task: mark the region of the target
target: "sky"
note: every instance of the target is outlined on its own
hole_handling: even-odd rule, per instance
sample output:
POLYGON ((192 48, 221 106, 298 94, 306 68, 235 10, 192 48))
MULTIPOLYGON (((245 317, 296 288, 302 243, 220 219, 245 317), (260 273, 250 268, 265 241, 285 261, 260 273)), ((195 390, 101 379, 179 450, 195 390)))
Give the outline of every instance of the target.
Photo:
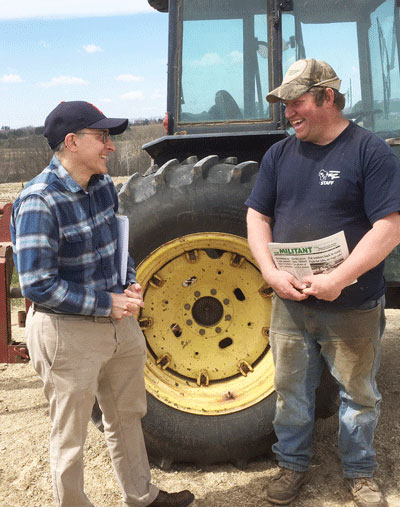
MULTIPOLYGON (((134 119, 163 118, 166 110, 167 79, 168 15, 152 9, 146 0, 69 0, 65 2, 54 0, 0 0, 0 126, 15 128, 43 125, 47 115, 60 101, 85 100, 94 104, 107 116, 134 119)), ((233 26, 238 21, 224 20, 216 22, 214 30, 207 30, 200 21, 189 21, 185 28, 183 94, 187 113, 201 113, 209 110, 214 102, 216 92, 222 89, 232 93, 239 106, 243 108, 243 64, 241 43, 234 29, 230 34, 227 26, 233 26)), ((351 89, 352 96, 349 105, 356 103, 361 97, 355 22, 339 26, 334 23, 317 25, 303 25, 303 37, 307 56, 325 60, 332 64, 342 80, 342 90, 345 94, 351 89)), ((373 75, 375 98, 383 98, 382 86, 380 40, 376 32, 377 16, 384 33, 384 39, 390 55, 393 55, 393 4, 388 2, 377 8, 372 20, 371 39, 373 43, 374 70, 373 75)), ((295 31, 292 12, 283 16, 283 40, 288 42, 295 31)), ((391 72, 392 97, 399 97, 400 87, 396 63, 391 72)), ((289 44, 283 53, 284 71, 295 60, 296 52, 289 44)), ((267 93, 268 79, 265 71, 262 77, 262 96, 267 93)), ((266 42, 265 27, 257 25, 257 36, 266 42)), ((267 69, 267 60, 259 57, 260 67, 267 69)))
POLYGON ((158 12, 149 6, 147 0, 69 0, 63 3, 52 0, 0 0, 0 127, 7 126, 14 128, 43 125, 45 117, 60 101, 85 100, 94 104, 108 117, 126 117, 130 119, 155 118, 164 117, 166 106, 168 14, 158 12))

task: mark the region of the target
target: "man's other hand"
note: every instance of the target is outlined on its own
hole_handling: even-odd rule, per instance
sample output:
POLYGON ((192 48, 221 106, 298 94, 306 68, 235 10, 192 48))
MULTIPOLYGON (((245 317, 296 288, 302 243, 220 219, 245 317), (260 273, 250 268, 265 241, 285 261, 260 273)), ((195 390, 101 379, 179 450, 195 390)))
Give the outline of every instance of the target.
POLYGON ((124 317, 138 315, 140 308, 144 307, 143 297, 142 294, 142 290, 139 284, 135 284, 134 286, 129 286, 122 294, 118 293, 111 293, 112 301, 112 306, 110 316, 116 319, 121 319, 124 317))
POLYGON ((267 282, 273 289, 280 298, 287 299, 297 301, 301 301, 307 299, 308 295, 302 292, 307 286, 305 283, 300 281, 295 277, 291 274, 285 271, 281 271, 276 269, 272 269, 274 270, 269 271, 267 275, 263 277, 267 282))
POLYGON ((303 281, 307 286, 302 292, 308 296, 313 296, 319 299, 329 301, 333 301, 338 298, 341 293, 342 289, 334 280, 332 274, 319 274, 317 275, 304 276, 303 281))

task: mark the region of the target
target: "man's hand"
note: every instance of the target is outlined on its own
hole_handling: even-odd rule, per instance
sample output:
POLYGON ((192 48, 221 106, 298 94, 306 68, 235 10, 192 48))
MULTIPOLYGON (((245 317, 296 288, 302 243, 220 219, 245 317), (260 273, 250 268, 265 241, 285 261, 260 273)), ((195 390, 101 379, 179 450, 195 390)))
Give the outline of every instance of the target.
POLYGON ((111 293, 112 301, 112 306, 111 310, 110 317, 117 319, 121 319, 124 317, 137 315, 139 312, 141 307, 145 307, 144 306, 142 291, 142 287, 138 284, 133 284, 128 287, 122 294, 116 293, 111 293))
POLYGON ((331 273, 327 274, 322 274, 306 276, 303 279, 303 281, 307 286, 302 292, 308 296, 313 296, 319 299, 329 301, 333 301, 338 298, 342 291, 343 287, 340 287, 337 282, 336 283, 331 273))
POLYGON ((276 269, 273 269, 263 276, 267 283, 272 287, 279 297, 286 299, 297 301, 301 301, 308 298, 308 294, 306 294, 302 291, 307 287, 306 283, 300 281, 291 274, 285 271, 281 271, 276 269))
POLYGON ((142 288, 140 284, 136 282, 137 283, 131 284, 130 283, 126 289, 125 289, 124 293, 132 296, 134 293, 135 297, 140 297, 142 300, 143 302, 143 292, 142 288))

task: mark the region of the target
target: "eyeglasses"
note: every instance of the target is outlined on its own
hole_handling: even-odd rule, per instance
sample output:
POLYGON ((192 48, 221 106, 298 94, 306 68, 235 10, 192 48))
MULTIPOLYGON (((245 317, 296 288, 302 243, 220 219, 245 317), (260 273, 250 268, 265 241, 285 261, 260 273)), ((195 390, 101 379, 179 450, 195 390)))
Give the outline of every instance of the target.
POLYGON ((81 132, 78 134, 83 135, 92 135, 101 136, 101 139, 104 145, 109 141, 111 137, 109 132, 107 131, 104 131, 100 132, 81 132))

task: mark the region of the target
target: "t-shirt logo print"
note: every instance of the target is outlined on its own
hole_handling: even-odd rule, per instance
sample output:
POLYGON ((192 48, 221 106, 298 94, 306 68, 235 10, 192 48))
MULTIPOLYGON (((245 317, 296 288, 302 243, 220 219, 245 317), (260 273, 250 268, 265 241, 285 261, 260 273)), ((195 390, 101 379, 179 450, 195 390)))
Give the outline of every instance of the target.
POLYGON ((333 185, 335 179, 339 179, 340 177, 340 171, 328 171, 324 169, 321 169, 318 174, 320 179, 320 185, 333 185))

